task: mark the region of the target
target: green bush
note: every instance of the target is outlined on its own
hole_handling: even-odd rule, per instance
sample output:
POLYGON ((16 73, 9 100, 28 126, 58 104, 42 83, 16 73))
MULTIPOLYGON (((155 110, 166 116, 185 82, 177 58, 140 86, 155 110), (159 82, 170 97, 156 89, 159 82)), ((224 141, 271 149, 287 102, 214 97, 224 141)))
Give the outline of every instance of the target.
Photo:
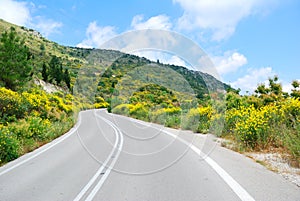
POLYGON ((107 108, 109 106, 109 102, 108 104, 102 97, 97 96, 95 99, 96 99, 94 104, 94 108, 96 109, 103 108, 107 108))
POLYGON ((296 130, 290 131, 292 130, 288 130, 284 131, 286 132, 284 136, 284 144, 287 148, 293 157, 299 161, 300 164, 300 123, 298 123, 295 129, 296 130))
POLYGON ((122 104, 118 105, 116 107, 112 108, 112 112, 116 114, 120 114, 122 115, 129 116, 130 110, 131 107, 132 109, 132 105, 130 104, 122 104))
POLYGON ((51 127, 51 122, 48 120, 47 119, 43 120, 42 118, 38 117, 29 117, 27 121, 28 121, 29 125, 28 129, 28 133, 27 138, 32 138, 38 141, 42 141, 48 138, 48 132, 51 127))
POLYGON ((6 127, 2 127, 1 129, 0 127, 0 164, 8 162, 15 159, 19 157, 20 145, 18 140, 6 127))
POLYGON ((212 107, 210 106, 206 106, 208 107, 202 107, 194 108, 190 109, 186 116, 182 125, 183 129, 189 129, 195 132, 206 133, 208 132, 211 124, 212 112, 212 107))
POLYGON ((167 108, 163 107, 164 108, 156 109, 156 110, 151 112, 150 115, 150 120, 153 122, 157 123, 162 124, 168 127, 174 127, 179 128, 181 123, 181 112, 182 112, 181 108, 177 107, 171 107, 167 108))
POLYGON ((129 108, 129 113, 131 117, 136 118, 142 120, 149 121, 149 111, 147 107, 144 104, 138 103, 136 105, 132 105, 130 109, 129 108))
POLYGON ((170 116, 167 116, 166 120, 164 125, 168 127, 175 128, 180 128, 181 120, 181 119, 180 115, 174 115, 170 116))
POLYGON ((2 87, 1 89, 0 87, 0 121, 3 123, 15 121, 18 119, 25 117, 29 110, 30 105, 27 101, 27 100, 22 98, 18 93, 8 89, 2 87))

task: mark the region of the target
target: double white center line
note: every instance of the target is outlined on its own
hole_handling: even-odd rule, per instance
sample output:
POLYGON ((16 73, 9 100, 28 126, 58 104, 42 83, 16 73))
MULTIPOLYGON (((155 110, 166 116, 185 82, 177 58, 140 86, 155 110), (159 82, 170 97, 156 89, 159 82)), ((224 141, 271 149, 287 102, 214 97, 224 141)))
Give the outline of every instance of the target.
POLYGON ((114 146, 112 150, 109 155, 105 161, 95 174, 89 181, 86 185, 76 197, 73 201, 78 201, 82 199, 84 195, 85 197, 86 195, 86 201, 92 201, 95 196, 102 186, 105 181, 109 175, 117 160, 119 156, 123 146, 123 135, 119 128, 114 124, 110 121, 96 114, 95 115, 101 119, 113 128, 115 132, 116 138, 114 146), (95 184, 97 180, 100 176, 102 176, 101 178, 95 186, 94 183, 95 184), (90 192, 90 188, 94 185, 92 190, 90 192))

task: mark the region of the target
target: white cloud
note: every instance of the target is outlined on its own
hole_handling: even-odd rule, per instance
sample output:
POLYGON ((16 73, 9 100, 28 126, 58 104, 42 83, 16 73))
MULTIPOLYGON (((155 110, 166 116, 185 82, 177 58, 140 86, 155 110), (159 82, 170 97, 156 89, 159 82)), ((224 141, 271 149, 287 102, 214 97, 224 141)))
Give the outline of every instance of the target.
POLYGON ((164 15, 160 15, 149 18, 147 21, 144 21, 144 19, 143 15, 138 15, 134 16, 131 23, 131 27, 135 30, 146 29, 160 29, 167 30, 171 29, 172 25, 168 16, 164 15))
POLYGON ((236 88, 240 88, 242 93, 248 92, 253 93, 254 91, 260 83, 265 83, 268 79, 269 78, 274 76, 275 74, 275 73, 271 67, 264 67, 266 68, 254 69, 248 69, 247 73, 248 74, 243 77, 240 78, 231 84, 232 87, 238 89, 236 88))
POLYGON ((0 18, 2 18, 2 19, 15 24, 23 26, 27 24, 31 19, 29 4, 25 2, 19 2, 11 0, 1 0, 0 3, 0 18))
POLYGON ((246 57, 242 54, 237 52, 234 52, 228 51, 224 53, 223 56, 215 56, 211 57, 219 74, 222 75, 228 74, 229 73, 236 72, 240 67, 244 66, 248 62, 246 57))
POLYGON ((32 16, 32 10, 41 9, 44 7, 40 6, 36 7, 33 3, 21 2, 13 0, 0 0, 0 18, 11 23, 16 24, 22 26, 27 26, 33 28, 42 33, 46 37, 53 33, 57 33, 60 27, 62 27, 62 23, 61 22, 57 22, 51 19, 48 19, 41 16, 32 16))
POLYGON ((57 22, 50 19, 47 19, 39 16, 35 18, 37 22, 38 23, 32 24, 32 27, 38 30, 39 30, 42 34, 43 35, 47 37, 52 34, 54 33, 58 33, 59 32, 59 28, 60 28, 64 25, 60 22, 57 22))
POLYGON ((178 3, 183 9, 184 11, 183 15, 179 18, 178 23, 179 29, 188 30, 195 30, 199 29, 208 31, 212 33, 212 40, 219 41, 230 37, 234 33, 237 26, 239 22, 245 18, 255 14, 260 13, 264 14, 270 9, 270 5, 274 5, 278 0, 267 0, 263 1, 259 0, 228 0, 224 1, 216 0, 197 0, 199 1, 191 0, 173 0, 174 3, 178 3))
POLYGON ((187 67, 188 66, 184 60, 183 60, 179 57, 175 55, 173 55, 160 51, 149 50, 145 51, 146 50, 142 51, 132 52, 134 54, 140 57, 144 57, 152 61, 157 61, 158 59, 160 63, 167 64, 172 64, 174 65, 187 67))
POLYGON ((294 87, 290 84, 292 83, 283 83, 282 86, 283 91, 286 92, 291 93, 293 88, 294 87))
POLYGON ((88 37, 76 46, 79 47, 87 48, 96 47, 100 47, 103 43, 116 36, 117 34, 115 31, 115 27, 109 26, 103 26, 105 27, 98 26, 96 21, 94 21, 90 23, 86 31, 86 37, 88 37))
MULTIPOLYGON (((282 81, 283 84, 282 85, 283 91, 286 92, 290 93, 293 91, 291 90, 295 88, 293 87, 292 84, 293 81, 290 82, 282 81)), ((299 81, 300 82, 299 78, 297 81, 299 81)))
POLYGON ((187 66, 185 62, 180 58, 177 56, 173 56, 168 60, 165 62, 168 64, 173 64, 178 66, 182 66, 186 67, 187 66))

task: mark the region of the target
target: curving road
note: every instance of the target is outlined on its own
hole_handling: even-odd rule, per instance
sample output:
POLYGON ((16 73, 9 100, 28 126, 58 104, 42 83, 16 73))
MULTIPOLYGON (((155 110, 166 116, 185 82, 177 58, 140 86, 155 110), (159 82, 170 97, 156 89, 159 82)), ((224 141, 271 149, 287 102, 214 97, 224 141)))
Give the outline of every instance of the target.
POLYGON ((159 125, 148 123, 117 115, 109 114, 104 110, 91 110, 80 113, 77 125, 63 136, 31 153, 27 154, 20 158, 0 168, 0 201, 47 200, 103 200, 108 201, 125 200, 136 201, 155 200, 170 200, 174 201, 193 200, 197 201, 204 200, 269 200, 280 201, 285 200, 294 201, 300 201, 300 189, 276 174, 240 154, 218 146, 210 135, 195 135, 190 132, 166 128, 159 125))

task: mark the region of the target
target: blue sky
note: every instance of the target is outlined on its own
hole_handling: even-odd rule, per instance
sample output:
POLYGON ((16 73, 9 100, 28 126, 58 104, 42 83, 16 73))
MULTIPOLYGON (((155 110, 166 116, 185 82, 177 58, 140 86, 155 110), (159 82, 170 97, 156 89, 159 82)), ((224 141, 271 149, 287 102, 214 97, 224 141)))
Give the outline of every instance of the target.
MULTIPOLYGON (((252 92, 256 87, 258 83, 263 83, 270 77, 278 75, 285 90, 290 90, 290 83, 294 80, 300 80, 300 0, 288 0, 284 1, 276 0, 189 0, 130 0, 122 1, 112 0, 108 1, 88 0, 33 0, 29 1, 23 0, 0 0, 0 18, 16 24, 33 28, 39 31, 47 38, 63 45, 87 47, 98 47, 104 42, 122 33, 132 30, 151 28, 175 31, 196 42, 210 57, 214 63, 222 80, 237 88, 241 88, 244 93, 248 91, 252 92)), ((179 64, 183 62, 174 58, 165 62, 179 64)), ((153 60, 157 54, 148 55, 153 60)))

